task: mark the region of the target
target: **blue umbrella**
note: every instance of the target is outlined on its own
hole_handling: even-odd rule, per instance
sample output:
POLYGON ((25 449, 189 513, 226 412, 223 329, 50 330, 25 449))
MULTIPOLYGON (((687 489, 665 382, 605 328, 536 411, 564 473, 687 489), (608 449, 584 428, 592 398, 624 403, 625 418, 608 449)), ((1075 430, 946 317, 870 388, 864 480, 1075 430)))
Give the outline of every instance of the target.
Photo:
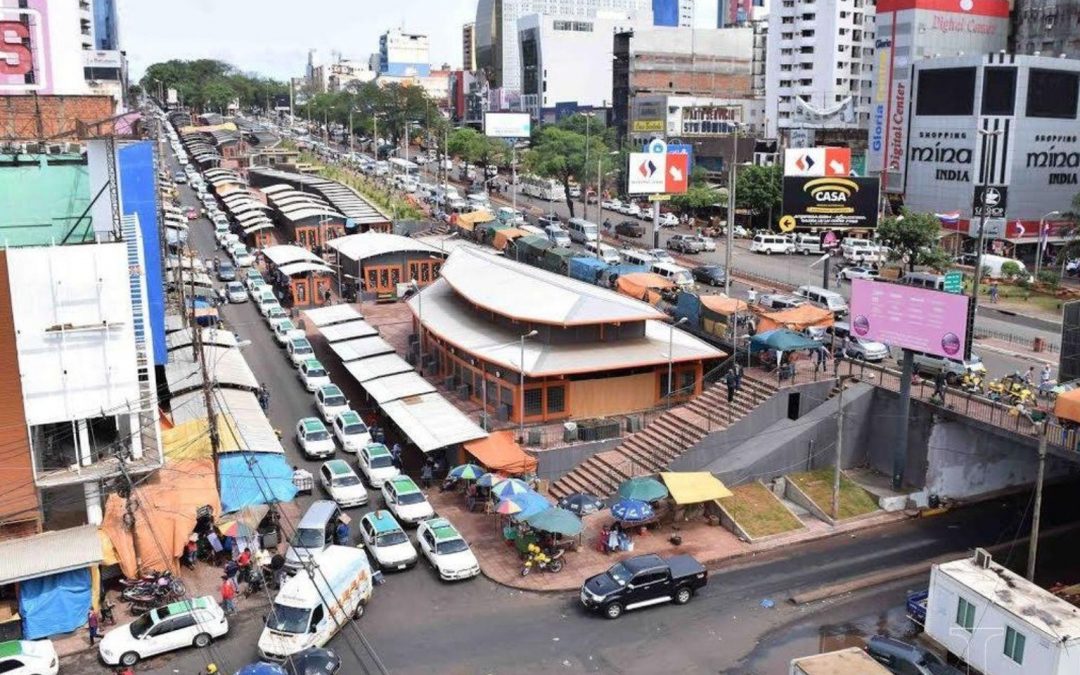
POLYGON ((485 474, 485 470, 481 467, 473 464, 464 464, 452 468, 449 472, 449 476, 456 479, 470 480, 474 480, 485 474))
POLYGON ((529 492, 510 496, 505 499, 515 503, 522 508, 520 511, 512 515, 513 519, 520 521, 531 517, 541 512, 550 509, 551 505, 546 498, 535 492, 530 490, 529 492))
POLYGON ((496 473, 485 473, 476 480, 476 485, 480 487, 487 487, 489 488, 498 483, 507 479, 507 477, 496 473))
POLYGON ((611 513, 618 521, 630 523, 647 521, 654 517, 654 510, 648 503, 634 499, 625 499, 620 500, 610 507, 611 513))
POLYGON ((533 492, 527 483, 519 479, 509 478, 492 485, 492 493, 500 499, 516 495, 533 492))
POLYGON ((583 525, 580 519, 570 511, 559 507, 552 507, 526 518, 527 523, 535 529, 565 536, 575 536, 582 531, 583 525))

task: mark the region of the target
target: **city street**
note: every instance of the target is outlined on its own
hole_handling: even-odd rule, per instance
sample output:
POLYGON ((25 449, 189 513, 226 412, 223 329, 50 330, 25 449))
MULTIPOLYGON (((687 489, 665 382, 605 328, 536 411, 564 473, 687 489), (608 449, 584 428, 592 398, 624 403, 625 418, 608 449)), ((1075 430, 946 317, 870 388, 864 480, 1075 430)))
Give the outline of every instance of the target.
MULTIPOLYGON (((387 671, 398 673, 452 673, 507 672, 527 666, 530 672, 719 672, 772 674, 784 671, 790 658, 850 643, 865 635, 883 632, 906 638, 911 631, 902 613, 904 591, 927 583, 925 578, 908 580, 806 606, 793 606, 786 601, 791 592, 916 562, 947 553, 963 554, 971 549, 1025 535, 1030 498, 1025 494, 952 511, 937 517, 906 522, 804 546, 721 569, 713 574, 710 585, 687 607, 662 607, 628 614, 615 623, 583 612, 575 594, 536 595, 499 587, 483 577, 459 584, 441 583, 426 565, 388 578, 375 592, 372 604, 359 625, 387 671), (766 598, 776 603, 771 609, 761 606, 766 598)), ((283 444, 291 462, 314 472, 319 464, 300 457, 290 432, 297 419, 313 413, 312 397, 302 388, 253 305, 245 303, 221 308, 227 326, 252 342, 243 353, 257 376, 272 392, 270 420, 283 434, 283 444)), ((187 649, 148 661, 138 672, 196 674, 212 657, 226 674, 257 658, 255 647, 263 612, 256 611, 234 618, 231 633, 208 650, 187 649)), ((346 629, 330 643, 345 659, 344 673, 378 672, 378 668, 352 631, 346 629)), ((1074 510, 1069 486, 1050 491, 1044 507, 1043 528, 1065 523, 1074 510)), ((202 258, 213 257, 215 248, 208 222, 193 220, 188 242, 202 258)), ((1069 560, 1076 556, 1069 538, 1043 543, 1044 561, 1069 560)), ((64 664, 78 672, 104 672, 92 651, 64 664)), ((187 186, 181 188, 184 206, 196 204, 187 186)), ((1023 561, 1023 547, 1017 547, 1011 561, 1023 561)), ((321 494, 299 499, 302 509, 321 494)), ((1054 570, 1048 580, 1066 580, 1054 570)), ((378 503, 377 494, 371 493, 370 509, 378 503)))

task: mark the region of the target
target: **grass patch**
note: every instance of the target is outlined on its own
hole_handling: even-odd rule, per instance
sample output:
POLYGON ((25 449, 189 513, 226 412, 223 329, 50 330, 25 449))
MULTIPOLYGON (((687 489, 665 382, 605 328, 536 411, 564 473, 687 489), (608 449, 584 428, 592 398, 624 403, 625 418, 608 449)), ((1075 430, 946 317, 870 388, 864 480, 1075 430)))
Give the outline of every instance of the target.
MULTIPOLYGON (((785 477, 799 487, 825 514, 831 514, 834 469, 828 468, 802 473, 790 474, 785 477)), ((841 477, 839 515, 840 520, 862 515, 878 510, 876 499, 868 492, 842 474, 841 477)))
POLYGON ((731 489, 733 496, 719 500, 725 510, 733 517, 751 538, 758 538, 788 532, 800 528, 802 524, 768 489, 759 482, 755 481, 731 489))
MULTIPOLYGON (((1038 310, 1058 314, 1062 314, 1062 305, 1064 301, 1051 293, 1047 293, 1032 289, 1026 289, 1016 285, 999 283, 999 300, 1012 305, 1029 306, 1038 310)), ((990 280, 983 279, 980 284, 980 304, 985 304, 989 306, 989 296, 990 280)), ((965 279, 964 292, 970 294, 972 285, 970 280, 965 279)))
POLYGON ((301 152, 301 161, 315 165, 319 174, 325 178, 339 182, 355 190, 384 210, 394 219, 418 220, 423 219, 424 215, 422 211, 386 187, 380 185, 368 177, 341 166, 323 164, 313 153, 301 152))

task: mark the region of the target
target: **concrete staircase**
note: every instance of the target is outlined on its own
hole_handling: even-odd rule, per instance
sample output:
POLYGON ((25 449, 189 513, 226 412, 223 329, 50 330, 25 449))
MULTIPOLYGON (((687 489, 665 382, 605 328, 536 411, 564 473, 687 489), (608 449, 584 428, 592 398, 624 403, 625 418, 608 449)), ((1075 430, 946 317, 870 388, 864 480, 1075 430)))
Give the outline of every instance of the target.
POLYGON ((614 494, 622 482, 631 477, 653 474, 664 470, 677 458, 711 432, 721 431, 748 414, 761 402, 772 396, 777 390, 776 383, 746 377, 729 408, 726 386, 722 383, 711 385, 700 395, 685 404, 666 410, 640 431, 629 436, 616 448, 595 454, 555 482, 551 488, 551 493, 556 499, 575 492, 587 492, 603 497, 614 494))

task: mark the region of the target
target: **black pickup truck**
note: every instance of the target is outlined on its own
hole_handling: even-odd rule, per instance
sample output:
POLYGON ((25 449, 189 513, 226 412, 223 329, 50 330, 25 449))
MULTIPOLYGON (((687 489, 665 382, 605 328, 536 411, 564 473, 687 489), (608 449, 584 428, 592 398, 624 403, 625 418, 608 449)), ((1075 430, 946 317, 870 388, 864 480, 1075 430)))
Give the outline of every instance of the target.
POLYGON ((655 554, 647 554, 626 559, 614 565, 606 572, 587 579, 582 587, 580 596, 582 604, 590 610, 602 612, 608 619, 616 619, 625 611, 667 602, 683 605, 689 602, 695 592, 707 584, 707 572, 704 566, 689 555, 678 555, 666 560, 655 554))

